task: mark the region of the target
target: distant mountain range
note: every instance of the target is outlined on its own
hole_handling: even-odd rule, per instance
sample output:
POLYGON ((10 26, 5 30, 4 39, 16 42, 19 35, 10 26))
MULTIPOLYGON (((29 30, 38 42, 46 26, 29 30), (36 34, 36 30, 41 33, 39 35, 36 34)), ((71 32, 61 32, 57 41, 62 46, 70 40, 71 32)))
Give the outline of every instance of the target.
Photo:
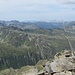
MULTIPOLYGON (((49 29, 61 28, 62 30, 63 26, 62 24, 63 24, 62 22, 48 22, 44 21, 32 22, 20 22, 16 20, 11 20, 13 21, 0 21, 0 27, 5 26, 12 26, 20 28, 24 30, 25 29, 36 29, 40 28, 49 29)), ((68 25, 72 22, 66 22, 68 21, 65 22, 64 21, 64 25, 68 25)))

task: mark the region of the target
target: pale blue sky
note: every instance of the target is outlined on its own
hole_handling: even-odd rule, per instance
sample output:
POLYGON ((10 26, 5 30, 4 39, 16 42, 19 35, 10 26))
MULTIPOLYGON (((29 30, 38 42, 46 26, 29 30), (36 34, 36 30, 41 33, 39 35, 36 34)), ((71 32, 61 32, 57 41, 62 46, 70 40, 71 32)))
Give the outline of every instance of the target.
POLYGON ((63 20, 61 19, 66 20, 70 20, 68 21, 73 20, 75 20, 75 0, 0 0, 0 20, 12 20, 27 21, 38 21, 53 20, 63 20))

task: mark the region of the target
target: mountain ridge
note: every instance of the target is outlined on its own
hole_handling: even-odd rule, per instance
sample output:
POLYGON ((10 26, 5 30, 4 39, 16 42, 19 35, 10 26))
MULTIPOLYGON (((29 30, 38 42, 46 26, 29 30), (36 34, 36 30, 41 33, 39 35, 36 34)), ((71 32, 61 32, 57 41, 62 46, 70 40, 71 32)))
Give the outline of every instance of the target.
MULTIPOLYGON (((48 22, 44 21, 30 22, 20 22, 16 20, 12 20, 10 21, 0 21, 0 23, 4 25, 5 26, 14 26, 20 28, 24 30, 25 29, 36 29, 40 28, 47 29, 53 29, 58 28, 63 29, 62 22, 48 22)), ((64 25, 68 25, 70 23, 68 22, 64 22, 64 25)))

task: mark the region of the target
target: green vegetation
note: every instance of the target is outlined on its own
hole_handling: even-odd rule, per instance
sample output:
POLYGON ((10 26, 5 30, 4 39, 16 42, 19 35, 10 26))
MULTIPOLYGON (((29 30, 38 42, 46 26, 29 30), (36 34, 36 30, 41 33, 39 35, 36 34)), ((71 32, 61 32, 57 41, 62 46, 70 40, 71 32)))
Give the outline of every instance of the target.
POLYGON ((38 62, 35 66, 38 70, 39 71, 45 70, 44 69, 44 67, 43 67, 48 60, 42 60, 38 61, 38 62))
MULTIPOLYGON (((44 60, 47 59, 49 60, 53 58, 56 53, 62 50, 70 50, 69 44, 65 36, 63 35, 65 35, 64 30, 60 29, 49 30, 41 29, 25 30, 18 29, 17 27, 15 28, 11 26, 7 26, 9 27, 4 27, 0 29, 0 70, 5 69, 12 67, 16 69, 17 68, 19 68, 23 66, 30 65, 34 65, 40 60, 44 60)), ((75 39, 72 39, 73 37, 68 35, 70 35, 71 34, 67 35, 73 40, 71 40, 72 45, 73 44, 74 44, 75 39)), ((41 65, 36 65, 39 69, 39 70, 43 68, 42 67, 41 65)))

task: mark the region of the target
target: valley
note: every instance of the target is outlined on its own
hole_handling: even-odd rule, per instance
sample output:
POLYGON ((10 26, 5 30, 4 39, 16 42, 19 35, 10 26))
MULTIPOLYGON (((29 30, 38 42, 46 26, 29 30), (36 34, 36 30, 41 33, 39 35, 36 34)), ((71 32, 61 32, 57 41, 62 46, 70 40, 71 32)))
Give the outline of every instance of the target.
POLYGON ((67 31, 66 34, 63 28, 46 29, 44 29, 39 27, 32 29, 33 28, 24 29, 16 27, 13 25, 12 24, 10 25, 4 26, 6 25, 0 24, 2 25, 0 29, 0 70, 8 69, 9 68, 14 68, 11 70, 16 69, 21 68, 21 67, 29 65, 32 66, 36 65, 37 62, 41 60, 52 60, 55 54, 58 52, 65 50, 71 50, 70 46, 66 37, 66 35, 69 39, 71 44, 72 44, 73 50, 75 50, 75 45, 74 47, 75 41, 75 33, 73 29, 71 28, 73 27, 68 27, 66 26, 67 31))

